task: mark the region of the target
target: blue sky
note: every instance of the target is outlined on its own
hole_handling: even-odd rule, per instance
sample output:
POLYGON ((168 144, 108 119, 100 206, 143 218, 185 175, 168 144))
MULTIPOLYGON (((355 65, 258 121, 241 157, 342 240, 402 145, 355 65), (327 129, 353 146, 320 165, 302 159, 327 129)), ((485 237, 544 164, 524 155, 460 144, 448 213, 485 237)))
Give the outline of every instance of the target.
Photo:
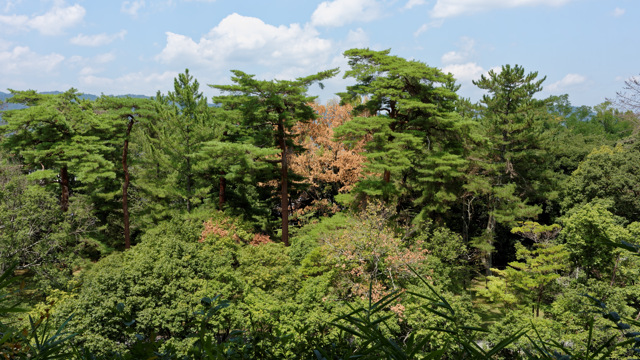
MULTIPOLYGON (((250 1, 162 0, 90 1, 74 0, 0 0, 0 92, 7 89, 48 91, 75 88, 84 93, 101 94, 153 94, 171 90, 174 77, 186 68, 198 79, 205 94, 210 97, 216 93, 205 84, 229 84, 230 69, 238 69, 265 79, 289 79, 336 67, 348 68, 342 52, 350 48, 391 49, 392 54, 421 61, 454 74, 462 86, 460 94, 477 102, 483 93, 470 83, 487 71, 505 64, 518 64, 547 77, 541 96, 567 94, 574 105, 597 105, 622 90, 625 80, 640 73, 640 20, 640 3, 636 0, 331 0, 327 1, 289 0, 250 1)), ((324 90, 314 88, 309 90, 325 102, 352 82, 339 76, 326 82, 324 90)))

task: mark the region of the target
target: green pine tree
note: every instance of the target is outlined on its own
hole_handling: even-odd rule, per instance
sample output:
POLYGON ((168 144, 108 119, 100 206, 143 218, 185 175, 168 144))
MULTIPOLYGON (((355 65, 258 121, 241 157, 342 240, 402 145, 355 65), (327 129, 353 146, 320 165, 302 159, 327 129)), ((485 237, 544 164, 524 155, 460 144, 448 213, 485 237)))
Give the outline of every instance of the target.
POLYGON ((529 199, 540 196, 545 182, 545 173, 542 166, 545 160, 545 152, 542 146, 541 136, 543 125, 548 118, 547 101, 535 99, 534 95, 542 90, 542 83, 546 78, 537 79, 537 72, 525 74, 524 67, 506 65, 498 72, 492 70, 473 83, 478 87, 489 92, 481 99, 480 120, 482 134, 485 138, 484 146, 477 147, 470 157, 472 160, 468 169, 468 182, 466 186, 469 197, 476 198, 483 207, 486 218, 484 232, 474 240, 474 245, 483 253, 483 260, 487 274, 491 271, 491 256, 497 225, 509 227, 515 225, 516 221, 536 217, 542 210, 540 206, 530 204, 529 199))
POLYGON ((368 140, 366 147, 368 163, 364 172, 368 175, 356 187, 355 191, 370 196, 380 197, 387 200, 394 196, 398 196, 408 203, 414 205, 421 218, 434 213, 444 213, 456 202, 461 183, 462 171, 466 163, 463 144, 471 123, 456 113, 457 89, 452 76, 418 61, 411 61, 395 56, 389 55, 389 51, 375 51, 367 49, 353 49, 345 52, 351 68, 345 73, 345 77, 353 77, 357 83, 347 88, 347 92, 339 94, 343 102, 352 102, 358 99, 366 99, 355 107, 355 112, 369 116, 356 118, 336 130, 336 135, 347 142, 364 139, 368 140))
POLYGON ((91 194, 100 192, 99 184, 104 179, 112 179, 116 176, 113 165, 104 157, 111 149, 99 135, 108 129, 108 124, 102 123, 94 111, 92 101, 82 99, 75 88, 61 94, 39 94, 33 90, 23 91, 10 90, 13 96, 9 101, 29 106, 24 109, 6 111, 3 115, 6 124, 1 126, 1 130, 5 135, 2 145, 12 153, 20 157, 32 179, 40 179, 46 183, 60 183, 60 205, 63 212, 68 209, 73 183, 76 190, 91 194))
POLYGON ((307 88, 314 83, 322 81, 335 75, 338 70, 334 69, 293 80, 257 80, 253 76, 237 70, 233 70, 232 85, 210 85, 214 88, 231 94, 214 98, 214 103, 220 103, 226 109, 237 109, 242 115, 240 126, 251 129, 250 133, 252 145, 262 148, 277 148, 280 153, 280 159, 269 159, 272 163, 279 164, 280 180, 280 210, 282 222, 281 240, 285 245, 289 246, 289 182, 288 153, 296 150, 292 141, 291 129, 298 121, 309 121, 315 118, 316 114, 308 104, 315 99, 306 94, 307 88))

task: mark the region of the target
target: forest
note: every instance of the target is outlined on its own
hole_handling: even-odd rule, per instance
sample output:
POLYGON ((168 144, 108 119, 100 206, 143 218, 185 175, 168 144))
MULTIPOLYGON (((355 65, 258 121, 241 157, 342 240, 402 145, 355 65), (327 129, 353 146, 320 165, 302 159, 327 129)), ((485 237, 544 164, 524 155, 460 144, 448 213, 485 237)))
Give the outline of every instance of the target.
POLYGON ((477 104, 456 94, 460 87, 453 76, 423 62, 394 56, 389 50, 351 49, 344 53, 349 65, 343 75, 352 84, 323 105, 306 91, 339 73, 335 68, 292 80, 262 80, 235 69, 228 85, 209 85, 220 94, 208 99, 188 69, 174 79, 173 90, 151 98, 104 96, 89 99, 73 88, 60 94, 14 89, 2 107, 0 126, 0 359, 634 359, 640 357, 640 84, 634 77, 619 92, 595 107, 571 105, 568 95, 540 98, 546 76, 518 65, 504 65, 472 82, 486 93, 477 104))

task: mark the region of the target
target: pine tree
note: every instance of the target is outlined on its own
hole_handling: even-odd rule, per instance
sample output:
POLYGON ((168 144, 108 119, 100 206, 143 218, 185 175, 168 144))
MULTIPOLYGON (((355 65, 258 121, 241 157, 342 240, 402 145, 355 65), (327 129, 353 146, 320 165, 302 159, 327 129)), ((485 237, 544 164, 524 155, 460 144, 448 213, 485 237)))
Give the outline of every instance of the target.
POLYGON ((270 159, 271 163, 280 164, 280 210, 282 221, 282 242, 288 246, 289 202, 289 176, 288 153, 295 150, 292 140, 291 128, 299 121, 309 121, 315 118, 315 113, 309 105, 314 99, 306 94, 307 88, 314 83, 324 80, 333 76, 337 73, 337 68, 294 80, 257 80, 253 76, 237 70, 232 71, 233 75, 232 80, 234 85, 210 85, 214 88, 231 94, 214 98, 214 102, 219 103, 226 109, 238 109, 242 115, 242 126, 251 128, 251 141, 254 146, 265 148, 277 148, 280 152, 280 159, 270 159))
POLYGON ((473 84, 488 92, 481 100, 481 127, 486 145, 476 148, 468 171, 470 175, 466 188, 473 196, 477 196, 485 208, 486 222, 484 233, 475 239, 475 246, 483 252, 486 272, 490 275, 491 263, 491 254, 497 225, 512 226, 518 220, 536 217, 542 210, 539 205, 531 205, 528 199, 538 195, 545 182, 545 174, 540 168, 545 159, 541 139, 542 127, 548 116, 546 108, 547 101, 535 99, 534 95, 542 90, 542 83, 546 78, 537 80, 537 72, 526 74, 523 67, 506 65, 498 72, 491 70, 487 76, 483 75, 473 84))
POLYGON ((345 52, 351 68, 344 76, 356 78, 357 84, 347 87, 347 92, 339 94, 345 104, 364 97, 365 101, 355 107, 356 114, 367 113, 368 117, 358 117, 336 130, 336 135, 348 143, 368 138, 365 148, 368 161, 364 173, 368 176, 356 186, 356 192, 389 200, 393 196, 403 196, 413 203, 422 219, 429 214, 445 212, 457 199, 463 169, 466 163, 462 144, 470 123, 455 113, 456 93, 457 87, 452 76, 418 61, 412 61, 389 55, 389 51, 375 51, 367 49, 353 49, 345 52))
POLYGON ((105 159, 105 154, 111 150, 99 135, 109 126, 100 122, 93 109, 92 101, 82 99, 75 89, 59 94, 39 94, 33 90, 23 91, 10 90, 13 96, 9 101, 29 106, 24 109, 6 111, 3 115, 6 124, 1 127, 6 137, 1 145, 19 157, 31 174, 31 178, 40 179, 45 182, 58 182, 60 186, 60 206, 63 211, 68 210, 72 183, 76 184, 76 189, 89 193, 101 191, 97 185, 104 178, 116 178, 112 164, 105 159))
MULTIPOLYGON (((109 132, 104 134, 104 140, 108 141, 113 150, 109 159, 114 164, 121 163, 121 169, 117 172, 118 178, 122 180, 122 185, 117 184, 121 195, 105 199, 108 213, 114 213, 116 207, 110 200, 119 198, 121 203, 124 244, 125 249, 129 249, 131 244, 129 200, 129 188, 131 183, 129 159, 129 147, 132 137, 132 132, 135 125, 143 121, 143 125, 148 124, 156 114, 153 102, 149 99, 125 97, 118 98, 109 96, 102 96, 96 100, 95 111, 99 116, 103 124, 109 124, 111 127, 109 132)), ((103 188, 113 187, 113 184, 105 184, 103 188)))
POLYGON ((211 110, 203 93, 199 91, 199 83, 187 70, 174 79, 174 90, 165 95, 159 92, 155 98, 156 115, 153 121, 145 123, 135 135, 139 139, 138 150, 143 154, 138 171, 138 183, 148 200, 145 206, 147 215, 151 217, 144 221, 153 221, 172 216, 177 212, 191 212, 194 208, 208 197, 212 184, 204 180, 195 168, 195 159, 205 143, 215 138, 216 130, 211 110))

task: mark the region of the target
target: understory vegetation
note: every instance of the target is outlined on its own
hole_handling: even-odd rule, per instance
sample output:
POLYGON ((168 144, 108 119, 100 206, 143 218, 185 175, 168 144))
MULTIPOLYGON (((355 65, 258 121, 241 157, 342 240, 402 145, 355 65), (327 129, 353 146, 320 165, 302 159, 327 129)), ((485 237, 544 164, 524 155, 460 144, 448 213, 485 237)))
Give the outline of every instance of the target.
POLYGON ((571 105, 567 95, 539 98, 545 78, 514 64, 490 71, 473 83, 487 93, 477 104, 458 96, 455 78, 422 62, 393 56, 387 51, 353 49, 345 52, 350 67, 343 75, 353 83, 328 104, 317 104, 306 90, 339 73, 336 68, 293 80, 261 80, 240 71, 232 71, 231 85, 210 85, 221 94, 208 100, 188 70, 175 79, 173 91, 150 98, 100 96, 92 101, 73 89, 55 94, 13 90, 8 101, 25 107, 0 114, 0 359, 634 359, 640 357, 640 171, 639 105, 640 84, 630 81, 617 98, 593 107, 571 105))

